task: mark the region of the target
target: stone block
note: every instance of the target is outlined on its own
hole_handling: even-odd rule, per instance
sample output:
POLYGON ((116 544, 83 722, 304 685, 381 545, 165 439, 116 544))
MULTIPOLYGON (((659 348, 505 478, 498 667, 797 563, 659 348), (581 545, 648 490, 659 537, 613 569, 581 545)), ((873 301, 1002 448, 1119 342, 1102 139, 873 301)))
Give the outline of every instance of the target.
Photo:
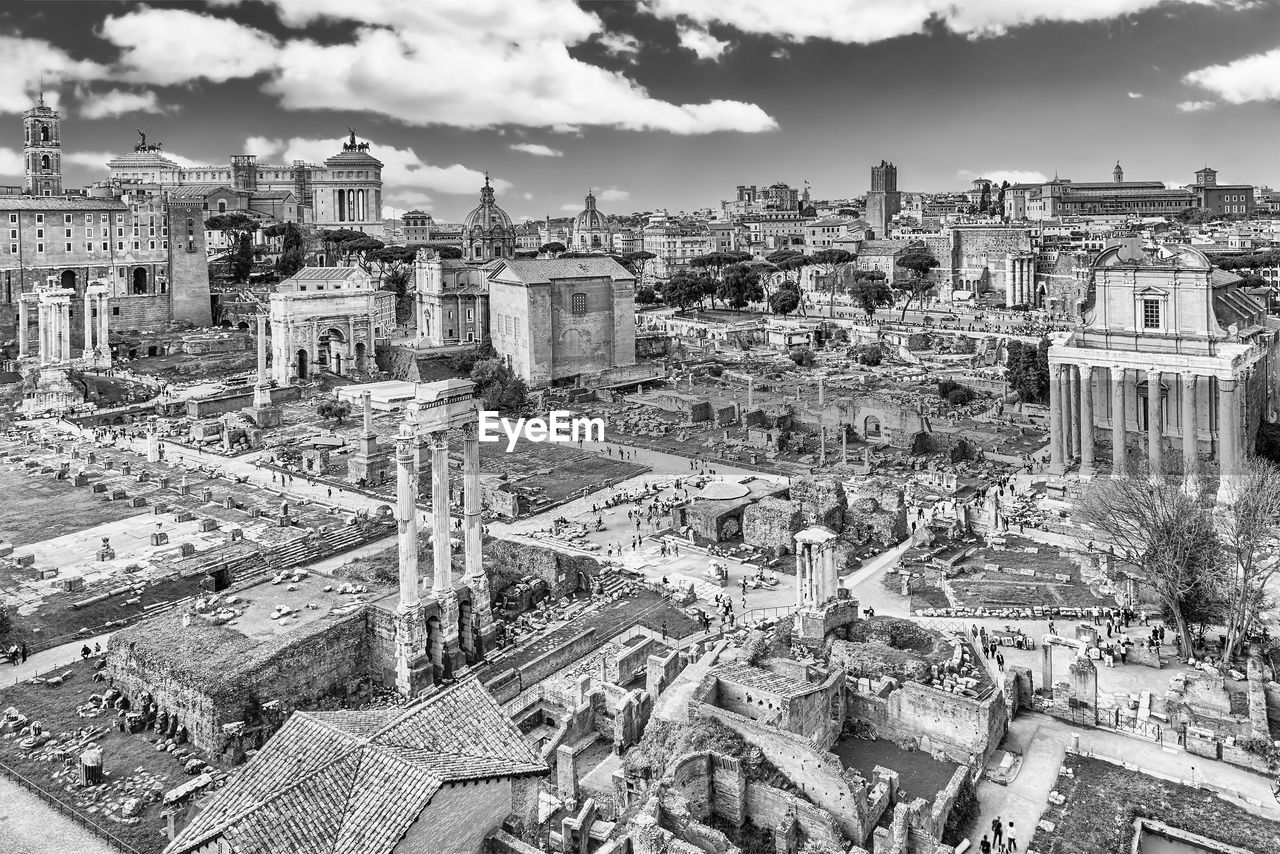
POLYGON ((111 491, 110 496, 110 500, 122 500, 128 497, 127 492, 123 489, 116 489, 111 491))
POLYGON ((89 479, 87 474, 79 473, 72 477, 72 484, 76 487, 83 487, 89 485, 89 479))
POLYGON ((213 494, 212 489, 206 487, 202 489, 200 494, 201 500, 205 503, 211 503, 213 500, 213 494))
POLYGON ((229 537, 229 541, 233 543, 239 541, 243 540, 244 537, 242 528, 234 527, 228 530, 229 537))
POLYGON ((103 493, 107 492, 107 486, 103 483, 99 482, 92 485, 92 491, 94 494, 103 493))
POLYGON ((236 509, 236 502, 233 496, 226 496, 222 502, 222 506, 226 509, 236 509))
POLYGON ((132 467, 130 463, 126 462, 122 464, 120 470, 123 475, 127 476, 131 475, 132 471, 132 467))
POLYGON ((45 580, 56 577, 59 573, 58 567, 42 567, 38 570, 39 578, 45 580))
POLYGON ((178 522, 189 522, 194 520, 194 515, 191 511, 183 510, 176 514, 175 519, 178 522))
POLYGON ((138 507, 142 507, 146 505, 146 499, 140 496, 134 496, 130 501, 131 506, 136 508, 138 507))
POLYGON ((17 564, 22 567, 29 567, 35 564, 35 555, 29 553, 18 555, 15 560, 17 564))
POLYGON ((205 532, 216 530, 219 526, 217 519, 207 518, 202 518, 198 524, 198 531, 205 532))
POLYGON ((160 488, 168 488, 170 484, 170 478, 167 476, 161 476, 157 482, 160 488))
POLYGON ((168 544, 169 540, 169 534, 162 532, 156 532, 151 534, 150 539, 152 546, 162 546, 168 544))
POLYGON ((0 542, 0 557, 8 557, 14 553, 14 547, 12 543, 6 542, 0 542))
POLYGON ((78 575, 72 575, 62 579, 61 586, 64 591, 73 593, 82 591, 85 585, 83 576, 78 575))
POLYGON ((156 503, 152 505, 153 515, 161 515, 167 512, 168 510, 167 504, 161 503, 156 503))
POLYGON ((183 557, 188 557, 192 556, 196 553, 196 549, 194 543, 182 543, 180 546, 180 555, 183 557))
POLYGON ((142 470, 138 472, 136 477, 138 482, 141 483, 147 482, 150 480, 151 476, 150 472, 146 470, 142 470))
POLYGON ((111 458, 105 458, 102 463, 104 468, 109 470, 114 468, 116 462, 111 458))

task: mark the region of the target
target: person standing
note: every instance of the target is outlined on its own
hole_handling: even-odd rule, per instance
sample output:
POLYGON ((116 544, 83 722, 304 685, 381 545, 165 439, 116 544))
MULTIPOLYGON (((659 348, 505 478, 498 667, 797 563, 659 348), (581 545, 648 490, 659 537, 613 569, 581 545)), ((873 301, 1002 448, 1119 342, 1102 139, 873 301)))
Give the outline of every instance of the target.
POLYGON ((1001 653, 997 653, 996 658, 999 671, 1004 672, 1004 667, 1005 661, 1003 656, 1001 653))
POLYGON ((979 848, 980 854, 991 854, 992 849, 991 844, 985 834, 979 844, 979 848))
POLYGON ((998 815, 992 822, 991 826, 992 830, 992 835, 993 847, 998 849, 1002 847, 1003 829, 1003 823, 998 815))
POLYGON ((1018 850, 1014 828, 1014 823, 1012 820, 1008 823, 1006 843, 1005 841, 1006 852, 1014 852, 1018 850))

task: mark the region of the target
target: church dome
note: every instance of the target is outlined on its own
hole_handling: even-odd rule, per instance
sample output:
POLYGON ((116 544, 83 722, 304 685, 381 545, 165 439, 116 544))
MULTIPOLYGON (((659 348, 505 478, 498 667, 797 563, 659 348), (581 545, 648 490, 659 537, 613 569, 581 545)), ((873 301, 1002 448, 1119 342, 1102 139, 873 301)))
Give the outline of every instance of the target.
POLYGON ((589 191, 585 200, 585 209, 577 215, 574 221, 573 228, 575 232, 588 231, 608 231, 607 218, 597 210, 595 196, 589 191))
POLYGON ((470 233, 477 230, 483 233, 490 233, 497 229, 504 229, 509 231, 512 227, 512 222, 508 214, 497 206, 493 189, 486 174, 485 184, 481 191, 481 203, 467 215, 463 222, 464 233, 470 233))

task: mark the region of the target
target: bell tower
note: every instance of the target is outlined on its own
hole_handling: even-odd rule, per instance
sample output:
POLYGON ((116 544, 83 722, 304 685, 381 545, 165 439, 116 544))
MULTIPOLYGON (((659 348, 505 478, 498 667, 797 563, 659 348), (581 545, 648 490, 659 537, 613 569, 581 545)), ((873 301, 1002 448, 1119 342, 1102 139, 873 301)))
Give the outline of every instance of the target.
POLYGON ((1113 183, 1122 183, 1124 179, 1124 175, 1123 170, 1119 161, 1118 160, 1113 170, 1113 183))
POLYGON ((62 195, 60 131, 60 114, 46 105, 41 91, 38 103, 23 113, 24 133, 24 146, 23 150, 25 173, 24 192, 29 195, 44 196, 62 195))

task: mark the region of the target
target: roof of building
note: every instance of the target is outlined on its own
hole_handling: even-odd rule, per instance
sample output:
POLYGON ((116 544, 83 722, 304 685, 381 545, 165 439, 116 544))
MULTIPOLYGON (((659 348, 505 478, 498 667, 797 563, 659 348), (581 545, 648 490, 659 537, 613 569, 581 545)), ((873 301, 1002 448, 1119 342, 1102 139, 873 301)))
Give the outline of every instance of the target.
POLYGON ((180 165, 157 151, 131 151, 114 156, 106 164, 109 169, 152 168, 179 169, 180 165))
POLYGON ((123 210, 127 207, 121 200, 111 197, 55 196, 0 195, 0 210, 9 211, 31 210, 35 211, 82 210, 123 210))
POLYGON ((384 164, 366 151, 352 150, 345 150, 325 159, 325 165, 347 167, 359 166, 382 167, 384 164))
POLYGON ((282 283, 295 280, 314 281, 343 281, 352 279, 367 278, 368 274, 357 267, 313 267, 309 266, 302 268, 282 283))
POLYGON ((444 689, 406 710, 296 712, 226 788, 217 792, 167 849, 172 854, 191 851, 216 840, 225 840, 236 854, 269 854, 286 850, 319 854, 375 854, 392 851, 441 787, 449 783, 545 774, 548 768, 497 703, 475 678, 444 689))
POLYGON ((467 214, 462 224, 462 230, 467 233, 477 229, 486 234, 496 231, 510 231, 512 227, 512 222, 508 214, 497 205, 494 191, 486 174, 485 183, 481 190, 481 200, 479 205, 467 214))
POLYGON ((577 231, 608 231, 608 223, 606 217, 598 211, 594 194, 589 191, 586 197, 584 210, 580 212, 574 220, 573 229, 577 231))
POLYGON ((498 275, 504 268, 509 270, 524 284, 548 284, 554 280, 608 277, 612 279, 634 280, 635 276, 611 257, 605 255, 565 259, 502 259, 501 263, 495 266, 492 276, 498 275))
POLYGON ((733 663, 716 669, 713 674, 719 679, 737 684, 745 688, 764 692, 787 699, 803 696, 821 688, 821 682, 813 682, 773 671, 756 665, 733 663))

